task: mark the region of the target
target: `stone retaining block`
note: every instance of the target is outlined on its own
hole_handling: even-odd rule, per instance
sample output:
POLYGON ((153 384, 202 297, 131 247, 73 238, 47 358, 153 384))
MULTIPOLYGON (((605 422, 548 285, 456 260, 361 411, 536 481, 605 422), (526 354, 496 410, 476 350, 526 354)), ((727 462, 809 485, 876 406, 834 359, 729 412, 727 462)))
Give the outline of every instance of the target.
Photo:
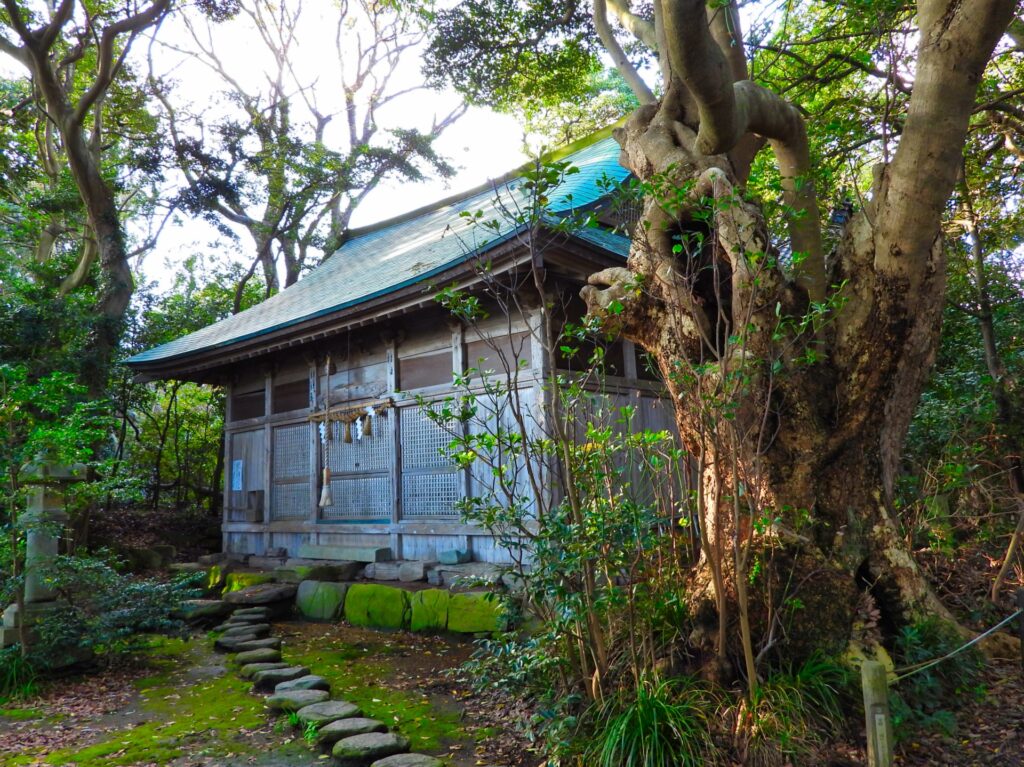
POLYGON ((311 620, 334 621, 341 617, 344 607, 346 595, 349 588, 349 584, 314 580, 304 580, 299 585, 296 598, 296 605, 304 617, 311 620))
POLYGON ((410 597, 410 629, 415 632, 434 631, 443 631, 447 629, 450 594, 447 590, 437 589, 428 589, 412 593, 410 597))
POLYGON ((375 584, 356 584, 349 587, 345 600, 344 616, 352 625, 364 627, 392 629, 400 629, 408 625, 409 609, 409 593, 403 589, 375 584))
POLYGON ((461 593, 451 595, 449 600, 447 630, 458 633, 477 633, 484 632, 491 633, 506 630, 507 622, 501 602, 485 593, 461 593))

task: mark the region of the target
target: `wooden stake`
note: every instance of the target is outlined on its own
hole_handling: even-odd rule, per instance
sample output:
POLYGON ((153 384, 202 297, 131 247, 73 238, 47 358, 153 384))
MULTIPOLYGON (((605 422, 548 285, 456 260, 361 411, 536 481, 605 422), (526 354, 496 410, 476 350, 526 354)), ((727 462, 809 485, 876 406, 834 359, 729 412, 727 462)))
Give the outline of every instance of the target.
POLYGON ((888 686, 885 667, 880 662, 865 660, 861 668, 862 684, 866 723, 868 759, 868 767, 890 767, 893 763, 893 736, 888 701, 888 686))

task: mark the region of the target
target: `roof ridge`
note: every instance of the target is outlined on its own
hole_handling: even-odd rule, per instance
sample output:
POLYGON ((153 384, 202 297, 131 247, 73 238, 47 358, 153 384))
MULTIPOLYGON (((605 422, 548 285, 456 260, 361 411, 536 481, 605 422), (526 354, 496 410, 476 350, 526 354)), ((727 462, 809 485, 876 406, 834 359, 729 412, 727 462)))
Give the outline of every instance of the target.
MULTIPOLYGON (((512 170, 469 189, 461 191, 398 215, 360 227, 355 227, 348 230, 342 245, 356 238, 379 231, 438 210, 469 198, 505 185, 532 169, 537 161, 544 162, 553 162, 561 160, 612 136, 614 130, 627 119, 623 118, 616 122, 565 146, 542 153, 539 158, 533 158, 512 170)), ((324 256, 324 262, 339 251, 324 256)))

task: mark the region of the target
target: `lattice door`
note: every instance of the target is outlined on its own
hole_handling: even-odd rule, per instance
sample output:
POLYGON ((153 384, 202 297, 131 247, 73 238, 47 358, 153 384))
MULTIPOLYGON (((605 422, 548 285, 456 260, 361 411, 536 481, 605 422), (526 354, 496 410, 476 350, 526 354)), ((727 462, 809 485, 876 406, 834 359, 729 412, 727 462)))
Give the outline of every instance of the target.
POLYGON ((310 423, 295 424, 273 428, 273 453, 270 516, 272 520, 289 520, 308 519, 311 507, 310 486, 310 459, 312 432, 310 423))
MULTIPOLYGON (((402 513, 404 519, 429 518, 457 518, 459 514, 455 504, 465 496, 466 476, 465 471, 457 468, 447 454, 447 450, 453 439, 453 435, 449 430, 433 421, 427 414, 427 408, 417 406, 402 409, 400 415, 402 455, 402 513)), ((457 424, 453 424, 451 428, 462 428, 457 424)))

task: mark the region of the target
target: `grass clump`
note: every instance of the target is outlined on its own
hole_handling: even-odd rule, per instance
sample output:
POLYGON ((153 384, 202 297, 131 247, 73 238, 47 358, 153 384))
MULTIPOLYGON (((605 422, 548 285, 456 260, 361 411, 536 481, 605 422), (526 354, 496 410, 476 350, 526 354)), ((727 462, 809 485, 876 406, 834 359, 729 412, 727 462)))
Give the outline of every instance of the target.
POLYGON ((597 705, 595 711, 596 731, 589 757, 602 767, 688 767, 706 764, 712 748, 710 715, 718 708, 718 703, 707 688, 691 678, 685 677, 669 680, 643 678, 629 694, 620 694, 609 698, 597 705))
POLYGON ((755 695, 750 701, 744 700, 735 707, 735 730, 737 750, 744 763, 757 767, 780 767, 787 764, 818 764, 822 747, 826 741, 840 732, 844 721, 842 698, 850 683, 849 672, 839 662, 820 654, 815 654, 794 670, 784 670, 773 673, 755 688, 755 695))

